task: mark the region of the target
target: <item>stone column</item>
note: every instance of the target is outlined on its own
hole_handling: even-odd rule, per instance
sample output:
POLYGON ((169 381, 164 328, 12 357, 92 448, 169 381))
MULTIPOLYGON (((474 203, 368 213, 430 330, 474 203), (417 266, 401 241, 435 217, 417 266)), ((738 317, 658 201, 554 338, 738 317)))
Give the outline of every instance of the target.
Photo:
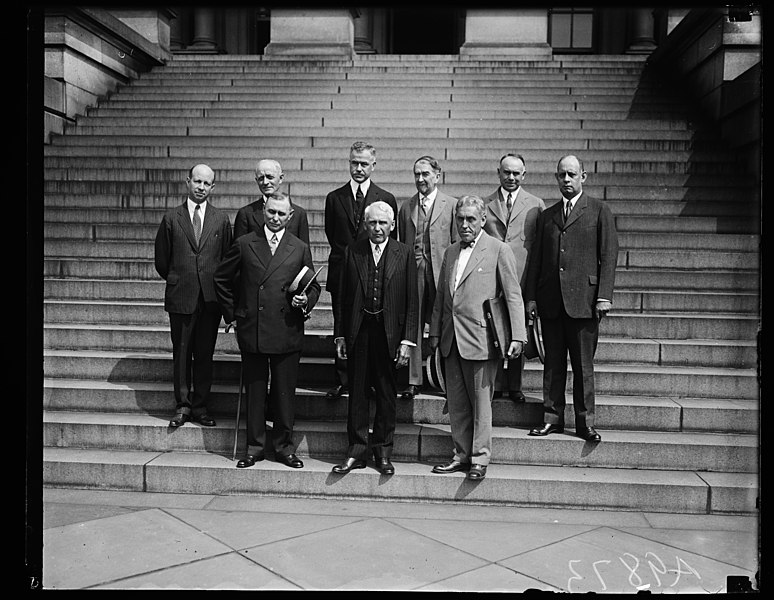
POLYGON ((373 8, 367 8, 357 9, 359 14, 355 15, 354 22, 354 49, 357 54, 374 54, 376 52, 373 46, 373 8))
POLYGON ((465 33, 465 41, 460 48, 460 55, 491 55, 500 56, 505 55, 516 58, 533 57, 540 59, 551 58, 552 50, 548 42, 548 9, 522 9, 518 10, 496 9, 466 10, 466 12, 465 33))
POLYGON ((215 14, 214 9, 204 8, 194 8, 194 36, 191 44, 187 51, 208 54, 214 54, 218 52, 214 34, 215 28, 215 14))
POLYGON ((629 9, 630 25, 630 38, 631 42, 625 53, 628 54, 650 54, 656 47, 654 32, 654 17, 652 8, 635 8, 629 9))
POLYGON ((264 51, 265 56, 314 56, 318 58, 352 58, 354 54, 354 34, 353 13, 348 9, 319 9, 271 9, 270 40, 264 51))
POLYGON ((183 13, 182 9, 174 8, 175 16, 170 23, 170 49, 173 51, 177 51, 182 49, 185 47, 182 40, 182 33, 181 20, 183 13))

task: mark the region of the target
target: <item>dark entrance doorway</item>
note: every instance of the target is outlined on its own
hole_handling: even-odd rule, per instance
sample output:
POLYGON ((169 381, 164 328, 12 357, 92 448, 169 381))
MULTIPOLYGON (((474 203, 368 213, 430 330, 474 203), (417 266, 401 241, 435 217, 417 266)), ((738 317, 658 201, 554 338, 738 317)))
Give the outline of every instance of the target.
POLYGON ((431 6, 427 8, 392 8, 389 15, 390 45, 388 52, 394 54, 458 54, 460 47, 464 40, 464 12, 457 9, 448 9, 431 6))

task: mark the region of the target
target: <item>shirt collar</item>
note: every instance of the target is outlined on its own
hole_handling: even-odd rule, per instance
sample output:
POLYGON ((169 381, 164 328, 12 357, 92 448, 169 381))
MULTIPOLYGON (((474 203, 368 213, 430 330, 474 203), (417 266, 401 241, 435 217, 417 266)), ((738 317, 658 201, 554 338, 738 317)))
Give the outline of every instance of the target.
POLYGON ((360 186, 364 196, 367 195, 368 191, 370 187, 370 177, 363 182, 363 183, 359 184, 351 178, 350 182, 350 186, 352 191, 353 196, 356 196, 358 186, 360 186))
POLYGON ((569 202, 571 208, 575 206, 574 205, 582 194, 582 192, 581 192, 569 200, 565 199, 567 198, 562 197, 563 205, 564 206, 569 202))
POLYGON ((507 201, 507 197, 509 193, 513 194, 512 195, 512 200, 516 201, 515 200, 521 188, 521 187, 517 188, 514 192, 509 192, 503 188, 502 187, 501 185, 500 189, 501 197, 502 201, 507 201))
MULTIPOLYGON (((187 197, 187 206, 190 218, 193 218, 194 211, 197 204, 187 197)), ((206 210, 207 204, 207 200, 205 200, 199 204, 201 211, 202 219, 206 210)))
POLYGON ((423 197, 424 198, 431 203, 435 200, 436 197, 438 192, 438 188, 436 187, 431 193, 426 196, 422 196, 422 194, 419 194, 420 203, 423 197))
POLYGON ((479 241, 485 230, 481 229, 479 233, 473 241, 470 246, 465 247, 461 247, 461 251, 464 250, 469 250, 474 248, 475 246, 479 241))
POLYGON ((281 241, 285 231, 285 227, 276 232, 271 231, 264 223, 264 230, 267 240, 270 240, 272 236, 276 234, 278 242, 281 241))
POLYGON ((387 238, 385 241, 379 244, 374 243, 369 240, 370 245, 372 254, 376 253, 375 252, 375 246, 379 246, 380 250, 380 254, 383 254, 386 246, 389 240, 387 238))

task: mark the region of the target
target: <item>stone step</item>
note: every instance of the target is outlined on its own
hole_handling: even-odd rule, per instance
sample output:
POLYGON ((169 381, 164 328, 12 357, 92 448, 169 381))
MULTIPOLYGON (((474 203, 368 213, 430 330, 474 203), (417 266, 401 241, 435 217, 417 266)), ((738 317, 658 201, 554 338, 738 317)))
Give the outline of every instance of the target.
MULTIPOLYGON (((726 234, 722 235, 705 233, 634 233, 618 232, 619 246, 624 249, 661 249, 676 248, 714 250, 727 250, 741 252, 758 252, 760 248, 759 236, 747 234, 726 234)), ((43 235, 46 240, 88 240, 93 242, 127 240, 153 242, 159 226, 154 223, 145 224, 91 223, 87 222, 44 222, 43 235)), ((307 211, 311 244, 328 244, 323 224, 325 211, 318 209, 307 211)), ((219 207, 226 207, 219 197, 219 207)), ((613 214, 628 214, 619 210, 613 214)), ((644 213, 633 213, 640 216, 644 213)))
MULTIPOLYGON (((596 399, 596 420, 607 431, 707 432, 755 434, 759 432, 759 400, 616 396, 598 395, 596 399)), ((174 409, 172 381, 109 381, 74 379, 48 378, 43 381, 43 410, 134 413, 169 415, 174 409)), ((499 427, 530 427, 542 421, 543 415, 541 388, 525 389, 526 403, 516 404, 506 398, 495 397, 492 402, 493 424, 499 427)), ((293 407, 298 420, 346 422, 349 397, 332 400, 325 398, 325 390, 298 387, 293 407)), ((413 401, 397 400, 397 422, 415 424, 449 424, 448 412, 444 412, 445 398, 428 387, 415 396, 413 401)), ((213 385, 207 409, 217 418, 234 418, 238 395, 238 380, 230 383, 213 385)), ((565 420, 570 431, 574 426, 574 413, 570 402, 565 411, 565 420)))
MULTIPOLYGON (((721 399, 752 399, 758 397, 759 389, 755 369, 734 369, 710 367, 691 367, 626 364, 597 364, 595 368, 595 387, 599 394, 608 395, 694 397, 721 399)), ((71 379, 75 378, 111 381, 170 381, 172 376, 171 353, 74 350, 44 350, 45 377, 71 379)), ((302 357, 298 385, 302 387, 322 387, 332 385, 333 371, 333 358, 302 357)), ((218 354, 214 358, 213 377, 215 382, 239 381, 240 360, 238 355, 218 354)), ((529 368, 525 369, 523 385, 527 389, 539 389, 542 384, 542 371, 528 363, 529 368)), ((568 373, 568 392, 571 388, 572 373, 568 373)))
MULTIPOLYGON (((408 106, 382 107, 378 109, 379 120, 389 120, 411 119, 419 124, 443 121, 453 126, 463 121, 487 119, 508 121, 528 118, 536 120, 552 118, 565 119, 593 119, 626 120, 639 119, 678 120, 690 114, 687 109, 661 105, 649 105, 647 111, 620 104, 608 104, 602 107, 596 104, 580 105, 574 101, 549 105, 540 102, 530 106, 500 108, 489 108, 481 110, 423 106, 421 102, 408 106)), ((140 117, 142 113, 149 114, 155 119, 169 124, 194 123, 200 124, 202 119, 212 120, 215 124, 223 125, 244 120, 250 123, 271 119, 275 120, 318 119, 318 124, 328 120, 346 118, 355 123, 372 119, 375 108, 359 105, 355 107, 324 106, 320 108, 300 107, 289 105, 285 107, 248 109, 240 108, 199 108, 185 106, 161 108, 120 108, 106 107, 89 110, 85 116, 78 119, 79 124, 94 125, 108 121, 115 126, 146 122, 147 117, 140 117)))
MULTIPOLYGON (((529 427, 517 428, 493 427, 492 454, 494 464, 506 464, 610 468, 758 473, 758 436, 739 434, 610 431, 599 429, 604 443, 590 445, 573 435, 574 430, 544 438, 528 437, 529 427)), ((43 446, 58 447, 177 452, 209 452, 226 455, 233 450, 234 418, 222 420, 215 428, 204 428, 195 424, 169 431, 169 415, 45 411, 43 415, 43 446)), ((451 441, 450 426, 440 424, 424 425, 400 423, 396 426, 393 453, 395 461, 438 462, 448 460, 451 441)), ((301 457, 335 458, 345 454, 348 443, 346 422, 307 422, 296 418, 293 440, 301 457)), ((238 447, 246 447, 242 427, 238 447)))
MULTIPOLYGON (((618 269, 616 277, 616 286, 623 288, 647 288, 657 290, 693 290, 705 291, 716 290, 732 292, 738 290, 753 292, 759 292, 759 273, 731 271, 686 271, 678 269, 649 269, 631 268, 624 270, 618 269)), ((95 259, 56 257, 46 257, 43 261, 43 277, 67 278, 150 280, 158 280, 159 277, 151 260, 120 259, 95 259)), ((319 275, 321 284, 326 281, 326 270, 319 275)))
POLYGON ((430 474, 431 463, 397 463, 396 474, 390 477, 380 476, 371 468, 355 471, 344 477, 331 475, 331 467, 341 459, 306 459, 304 469, 291 470, 273 461, 263 461, 248 469, 235 469, 232 458, 208 452, 167 452, 115 451, 62 448, 44 448, 42 481, 48 487, 69 487, 215 495, 236 494, 372 499, 391 499, 584 509, 706 514, 711 513, 757 513, 755 498, 758 493, 758 475, 748 474, 563 467, 508 465, 493 465, 484 482, 476 483, 464 479, 462 473, 447 476, 430 474))
MULTIPOLYGON (((737 289, 731 293, 723 291, 693 290, 688 295, 685 290, 629 289, 618 286, 615 291, 613 301, 617 312, 678 312, 701 313, 708 312, 745 313, 759 314, 760 309, 760 299, 756 291, 737 289)), ((43 282, 43 297, 47 300, 89 300, 93 301, 118 300, 138 300, 151 302, 158 301, 164 296, 165 282, 158 278, 154 280, 114 280, 45 278, 43 282)), ((316 308, 330 307, 330 294, 323 289, 316 308)))
MULTIPOLYGON (((122 156, 45 156, 43 163, 45 171, 59 170, 78 179, 85 173, 98 173, 102 171, 145 171, 150 174, 186 171, 191 167, 191 156, 161 157, 150 153, 144 156, 130 157, 122 156)), ((584 164, 588 172, 601 175, 606 166, 642 161, 657 163, 675 161, 713 164, 727 161, 727 156, 713 152, 647 150, 629 151, 610 149, 594 151, 589 165, 584 164)), ((286 149, 272 154, 275 160, 280 161, 287 176, 302 171, 322 173, 333 171, 340 172, 345 161, 341 156, 331 157, 332 149, 310 149, 300 156, 297 150, 286 149)), ((492 159, 475 156, 471 153, 463 157, 446 158, 441 166, 444 173, 487 173, 497 186, 496 170, 498 157, 492 159)), ((243 171, 254 172, 258 160, 253 149, 245 148, 241 157, 232 151, 227 164, 222 156, 217 179, 233 179, 236 174, 243 171)), ((529 178, 534 174, 552 174, 558 159, 555 149, 538 149, 524 148, 524 156, 528 156, 529 178)), ((381 176, 381 163, 386 160, 389 165, 401 162, 405 164, 404 174, 410 175, 414 160, 420 156, 406 157, 406 149, 387 149, 378 152, 379 168, 381 176)), ((714 176, 721 184, 725 178, 721 176, 714 176)), ((743 181, 750 178, 734 177, 743 181)))
MULTIPOLYGON (((677 340, 644 338, 638 339, 606 337, 600 337, 595 358, 596 363, 628 363, 658 365, 699 366, 729 368, 756 368, 758 358, 756 342, 752 340, 677 340)), ((171 351, 169 326, 161 321, 158 325, 101 324, 94 322, 75 322, 47 321, 43 328, 43 348, 63 350, 116 350, 160 353, 171 351)), ((316 308, 307 326, 303 352, 304 356, 333 357, 334 349, 330 308, 316 308)), ((216 347, 218 353, 239 354, 236 338, 231 332, 227 334, 220 330, 216 347)), ((536 362, 530 368, 540 369, 541 365, 536 362)))
POLYGON ((284 108, 296 116, 305 116, 304 111, 310 111, 334 114, 345 110, 361 116, 376 109, 387 114, 420 111, 426 116, 434 115, 476 118, 482 116, 495 117, 502 112, 506 114, 518 114, 522 112, 569 111, 581 112, 606 110, 613 112, 624 112, 633 118, 661 115, 666 111, 687 115, 690 109, 677 100, 657 99, 646 103, 623 96, 610 97, 555 95, 531 96, 509 101, 502 98, 488 102, 478 113, 470 102, 448 100, 431 102, 410 98, 389 98, 382 101, 357 101, 334 97, 308 99, 304 95, 281 99, 274 97, 267 99, 258 98, 238 102, 228 101, 182 101, 164 97, 142 101, 115 97, 86 109, 85 116, 104 117, 130 116, 139 112, 161 116, 219 116, 238 117, 240 113, 255 117, 268 110, 270 114, 280 114, 284 108))
MULTIPOLYGON (((754 270, 758 268, 759 256, 755 251, 744 252, 716 251, 686 248, 682 250, 619 250, 618 267, 651 268, 715 269, 724 270, 737 269, 742 270, 754 270)), ((126 259, 131 258, 152 260, 154 256, 154 245, 148 240, 88 241, 73 239, 46 239, 43 245, 45 256, 58 257, 114 258, 126 259)), ((327 261, 330 251, 329 245, 323 241, 311 244, 312 259, 317 264, 323 264, 327 261)))
MULTIPOLYGON (((680 339, 755 340, 759 325, 757 314, 656 312, 643 313, 631 312, 618 312, 615 307, 605 320, 601 334, 616 337, 642 339, 651 337, 680 339)), ((48 323, 68 323, 158 325, 167 323, 167 316, 163 308, 163 296, 155 301, 101 301, 90 299, 84 301, 68 300, 45 300, 43 304, 43 320, 48 323)), ((332 329, 332 314, 329 305, 324 304, 313 309, 309 326, 318 329, 332 329)))
MULTIPOLYGON (((131 206, 165 208, 179 205, 184 197, 184 178, 166 181, 114 181, 110 180, 66 181, 46 180, 42 192, 52 201, 47 207, 68 206, 68 199, 77 202, 79 196, 86 196, 80 204, 85 205, 95 197, 108 197, 107 206, 127 208, 131 206)), ((741 213, 747 220, 752 209, 757 207, 756 195, 747 188, 658 187, 650 190, 639 182, 643 179, 657 179, 658 175, 640 176, 630 186, 605 186, 603 182, 589 181, 588 194, 610 201, 621 200, 683 201, 687 203, 686 212, 693 212, 692 205, 710 201, 737 202, 741 213)), ((342 185, 342 174, 314 175, 314 181, 297 181, 307 176, 301 173, 293 173, 293 180, 286 183, 283 190, 294 199, 312 199, 318 209, 325 205, 323 201, 329 192, 342 185)), ((234 211, 255 198, 256 183, 247 181, 247 172, 243 172, 245 180, 236 182, 216 181, 217 189, 213 196, 213 203, 222 195, 242 198, 231 207, 234 211)), ((444 175, 444 180, 457 178, 458 182, 442 184, 444 192, 454 197, 477 192, 482 193, 493 191, 491 177, 483 173, 474 181, 449 174, 444 175)), ((406 171, 395 172, 393 181, 382 176, 376 183, 402 200, 416 194, 416 186, 407 180, 406 171)), ((533 194, 545 199, 547 206, 552 205, 558 195, 556 185, 538 184, 533 181, 527 189, 533 194)), ((305 201, 300 205, 308 206, 310 201, 305 201)), ((635 173, 627 177, 638 177, 635 173)), ((597 178, 592 174, 589 179, 597 178)), ((624 176, 619 176, 619 183, 624 176)))

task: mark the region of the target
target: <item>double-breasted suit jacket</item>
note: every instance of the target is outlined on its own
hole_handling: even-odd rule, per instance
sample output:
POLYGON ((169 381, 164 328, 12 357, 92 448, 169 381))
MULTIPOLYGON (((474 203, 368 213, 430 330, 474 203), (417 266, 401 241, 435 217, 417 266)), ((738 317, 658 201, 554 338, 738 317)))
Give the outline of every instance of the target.
MULTIPOLYGON (((290 286, 303 268, 314 269, 309 245, 285 230, 273 256, 263 228, 237 238, 215 274, 215 288, 227 322, 237 322, 236 334, 242 357, 242 378, 247 387, 247 421, 246 438, 248 455, 263 455, 266 444, 266 399, 270 376, 271 384, 269 402, 273 423, 271 439, 275 455, 288 456, 293 453, 294 402, 300 356, 303 345, 304 327, 304 309, 292 306, 292 297, 302 290, 290 291, 290 286)), ((319 298, 320 286, 315 279, 306 292, 308 300, 306 311, 311 310, 319 298)))
POLYGON ((456 290, 454 286, 461 245, 456 243, 449 247, 445 254, 430 329, 430 336, 438 337, 442 355, 448 356, 455 337, 460 357, 467 360, 489 360, 499 358, 500 352, 494 344, 494 340, 485 316, 484 301, 502 294, 508 308, 512 340, 526 341, 527 335, 524 320, 524 306, 516 272, 515 260, 509 246, 483 232, 474 246, 469 260, 462 274, 456 290))
MULTIPOLYGON (((359 215, 355 215, 353 207, 354 199, 349 182, 339 188, 332 191, 327 195, 325 205, 325 231, 330 247, 326 284, 326 289, 333 294, 337 292, 346 247, 355 240, 365 239, 367 235, 363 218, 359 215)), ((371 182, 364 200, 363 208, 376 201, 383 201, 390 205, 397 218, 398 208, 394 195, 371 182)), ((397 228, 390 235, 397 240, 397 228)))
MULTIPOLYGON (((234 220, 234 238, 237 238, 251 231, 262 232, 265 223, 263 210, 264 206, 264 197, 239 209, 234 220)), ((307 244, 310 244, 308 218, 307 213, 303 207, 293 204, 293 214, 286 226, 286 231, 294 235, 307 244)))
POLYGON ((226 212, 217 208, 208 201, 199 244, 196 243, 193 228, 186 202, 166 212, 159 227, 155 240, 155 267, 160 276, 166 281, 164 307, 168 313, 191 314, 195 311, 200 291, 206 303, 217 303, 213 280, 214 272, 226 253, 232 242, 231 224, 226 212))
POLYGON ((566 223, 563 223, 563 202, 558 202, 543 212, 539 219, 536 237, 530 262, 524 296, 526 300, 536 300, 540 317, 558 318, 562 304, 568 317, 580 319, 596 317, 594 310, 598 297, 612 301, 618 253, 618 243, 614 217, 606 203, 582 193, 576 202, 566 223))
MULTIPOLYGON (((292 295, 288 288, 303 267, 314 269, 310 247, 286 229, 273 256, 262 226, 260 232, 253 231, 236 239, 215 275, 215 288, 227 323, 236 320, 237 341, 242 352, 266 354, 282 354, 302 350, 304 331, 304 311, 291 305, 292 295), (239 290, 233 284, 238 281, 239 290)), ((316 279, 307 290, 308 301, 307 311, 312 309, 319 298, 320 286, 316 279)))
POLYGON ((519 283, 523 289, 526 282, 526 275, 530 251, 535 238, 538 217, 545 208, 543 200, 531 194, 520 187, 517 191, 509 216, 499 189, 484 199, 487 208, 486 221, 483 228, 491 236, 508 244, 513 251, 516 262, 519 283))

